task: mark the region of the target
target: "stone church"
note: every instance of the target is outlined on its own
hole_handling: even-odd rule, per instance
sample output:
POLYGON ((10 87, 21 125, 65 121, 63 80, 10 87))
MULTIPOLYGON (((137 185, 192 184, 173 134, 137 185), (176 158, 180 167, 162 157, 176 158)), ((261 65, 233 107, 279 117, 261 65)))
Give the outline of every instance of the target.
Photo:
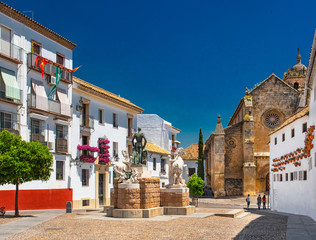
POLYGON ((297 64, 284 73, 283 80, 272 74, 249 92, 246 88, 245 96, 240 101, 226 128, 223 128, 220 116, 218 116, 216 128, 205 144, 205 150, 204 155, 206 166, 206 181, 207 187, 213 191, 214 197, 254 194, 267 191, 269 168, 269 133, 279 126, 300 108, 300 101, 303 91, 307 72, 307 68, 301 62, 301 57, 298 52, 297 59, 297 64))

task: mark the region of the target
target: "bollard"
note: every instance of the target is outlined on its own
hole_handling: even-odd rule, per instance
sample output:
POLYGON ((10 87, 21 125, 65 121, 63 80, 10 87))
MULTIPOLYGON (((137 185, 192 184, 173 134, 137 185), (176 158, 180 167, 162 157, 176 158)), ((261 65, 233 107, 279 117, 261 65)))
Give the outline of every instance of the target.
POLYGON ((66 213, 71 213, 72 211, 72 202, 71 201, 67 201, 66 206, 66 213))

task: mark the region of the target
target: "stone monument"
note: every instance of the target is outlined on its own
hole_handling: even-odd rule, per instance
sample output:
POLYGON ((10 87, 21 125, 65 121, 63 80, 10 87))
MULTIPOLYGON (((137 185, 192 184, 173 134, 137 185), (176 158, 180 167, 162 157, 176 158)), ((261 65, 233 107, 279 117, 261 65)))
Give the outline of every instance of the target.
POLYGON ((181 156, 184 153, 182 147, 176 151, 176 156, 173 161, 169 156, 169 173, 170 183, 168 188, 160 189, 160 178, 152 178, 151 172, 147 170, 146 164, 148 155, 145 147, 147 143, 146 138, 139 127, 138 132, 134 134, 132 141, 133 143, 133 154, 130 158, 126 150, 122 151, 124 159, 122 163, 118 163, 114 166, 114 170, 117 176, 114 180, 114 190, 111 194, 111 207, 105 207, 109 216, 120 218, 147 218, 165 214, 168 215, 187 215, 193 213, 195 209, 193 206, 189 206, 189 192, 182 177, 182 173, 185 166, 181 156))
POLYGON ((189 205, 189 190, 186 186, 185 181, 182 176, 184 168, 188 172, 187 167, 184 163, 182 156, 184 152, 183 148, 178 148, 175 152, 174 159, 169 159, 169 184, 163 189, 161 189, 161 204, 164 208, 164 215, 187 215, 195 212, 195 207, 189 205))

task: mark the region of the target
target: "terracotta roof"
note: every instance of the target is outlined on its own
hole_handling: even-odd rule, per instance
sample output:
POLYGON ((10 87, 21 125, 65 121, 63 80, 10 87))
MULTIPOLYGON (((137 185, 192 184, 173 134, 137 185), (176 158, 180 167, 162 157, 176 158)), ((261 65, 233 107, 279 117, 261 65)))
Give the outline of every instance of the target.
POLYGON ((28 27, 53 40, 70 49, 73 50, 77 45, 68 40, 60 35, 47 28, 20 12, 6 4, 0 1, 0 12, 19 22, 28 27))
POLYGON ((138 113, 140 113, 144 111, 145 110, 141 108, 132 103, 128 100, 110 92, 103 89, 90 83, 76 77, 73 77, 73 81, 75 82, 79 85, 78 88, 80 89, 91 93, 97 95, 102 98, 112 102, 131 109, 137 112, 138 113))
MULTIPOLYGON (((198 158, 198 144, 193 144, 191 145, 184 150, 184 154, 182 155, 182 159, 185 160, 196 160, 197 162, 198 158)), ((205 146, 205 144, 203 148, 204 150, 205 146)))
POLYGON ((150 142, 147 142, 146 147, 144 148, 146 148, 148 152, 156 153, 166 155, 170 155, 170 152, 167 151, 154 144, 150 142))
POLYGON ((309 114, 309 107, 306 107, 304 108, 299 112, 293 115, 286 120, 281 126, 277 128, 272 132, 268 135, 270 135, 278 131, 284 127, 288 125, 298 119, 304 117, 304 116, 309 114))

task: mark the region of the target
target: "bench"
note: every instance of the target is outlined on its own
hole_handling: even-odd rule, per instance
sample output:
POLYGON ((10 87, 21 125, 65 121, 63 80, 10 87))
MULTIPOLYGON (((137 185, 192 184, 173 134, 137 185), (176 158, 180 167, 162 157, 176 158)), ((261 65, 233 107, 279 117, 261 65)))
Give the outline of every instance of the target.
POLYGON ((2 215, 3 219, 6 212, 4 209, 5 209, 5 206, 1 207, 0 208, 0 215, 2 215))

